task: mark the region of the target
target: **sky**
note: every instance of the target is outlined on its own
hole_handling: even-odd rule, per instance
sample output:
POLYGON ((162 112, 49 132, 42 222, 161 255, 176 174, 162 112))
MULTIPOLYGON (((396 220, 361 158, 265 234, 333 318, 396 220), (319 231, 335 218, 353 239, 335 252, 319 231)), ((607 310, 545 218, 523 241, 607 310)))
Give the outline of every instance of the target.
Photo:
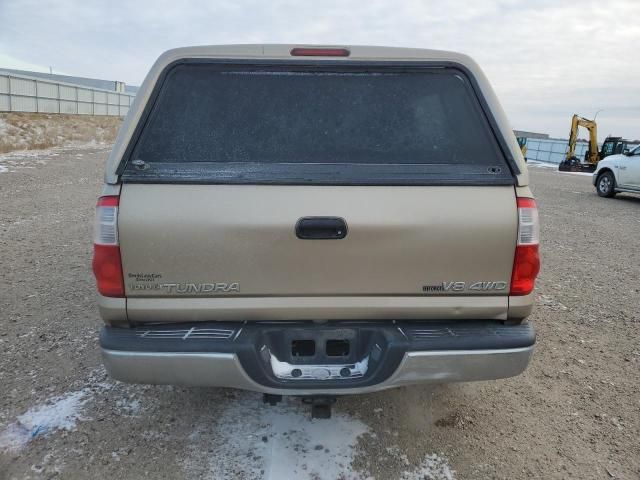
POLYGON ((212 0, 0 0, 0 67, 46 71, 113 80, 139 85, 156 58, 167 49, 189 45, 245 43, 305 43, 351 45, 379 45, 442 49, 463 52, 473 57, 487 74, 515 129, 548 133, 556 137, 567 138, 573 112, 591 118, 597 113, 600 141, 609 133, 640 140, 640 0, 577 1, 557 0, 422 0, 312 0, 238 0, 234 1, 212 0))

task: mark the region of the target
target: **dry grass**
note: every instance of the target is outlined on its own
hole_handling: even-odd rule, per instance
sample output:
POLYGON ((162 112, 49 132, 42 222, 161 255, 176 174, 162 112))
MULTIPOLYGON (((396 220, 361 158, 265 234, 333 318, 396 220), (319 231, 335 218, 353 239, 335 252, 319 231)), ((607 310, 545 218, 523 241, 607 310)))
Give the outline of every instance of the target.
POLYGON ((121 117, 102 116, 24 113, 0 113, 0 153, 4 153, 17 150, 42 149, 73 144, 97 143, 101 144, 113 142, 122 121, 121 117))

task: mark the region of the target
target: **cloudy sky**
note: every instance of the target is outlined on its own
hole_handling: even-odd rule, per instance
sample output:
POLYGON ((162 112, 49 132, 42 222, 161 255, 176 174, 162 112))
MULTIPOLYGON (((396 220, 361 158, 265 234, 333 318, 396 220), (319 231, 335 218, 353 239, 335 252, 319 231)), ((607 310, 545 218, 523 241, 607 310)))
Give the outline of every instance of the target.
POLYGON ((514 128, 543 132, 562 137, 567 137, 571 115, 575 112, 591 118, 598 110, 599 135, 601 139, 609 133, 640 139, 640 0, 576 1, 550 0, 453 0, 445 1, 361 0, 357 1, 215 0, 0 0, 0 67, 47 70, 51 65, 54 72, 124 81, 138 86, 155 58, 166 49, 184 45, 239 43, 277 43, 364 44, 446 49, 467 53, 476 59, 484 69, 501 99, 514 128))

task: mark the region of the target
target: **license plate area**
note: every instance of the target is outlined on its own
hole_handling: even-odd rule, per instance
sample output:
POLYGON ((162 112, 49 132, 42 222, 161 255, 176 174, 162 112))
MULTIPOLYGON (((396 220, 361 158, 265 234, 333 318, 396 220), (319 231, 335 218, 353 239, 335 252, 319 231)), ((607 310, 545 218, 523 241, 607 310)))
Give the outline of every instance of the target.
POLYGON ((291 355, 294 357, 311 357, 315 355, 315 341, 308 339, 301 339, 299 340, 292 340, 291 345, 291 355))
POLYGON ((379 360, 387 347, 387 341, 384 336, 374 330, 355 328, 330 328, 316 325, 303 328, 290 327, 267 331, 263 335, 260 347, 260 355, 266 367, 276 379, 290 381, 340 381, 362 379, 379 360))
POLYGON ((290 327, 266 332, 263 337, 263 344, 281 361, 299 365, 337 364, 354 363, 362 359, 367 354, 371 341, 371 332, 361 330, 354 328, 326 328, 314 326, 310 328, 302 328, 290 327))
POLYGON ((272 352, 266 352, 269 357, 269 362, 273 375, 277 378, 283 380, 305 381, 346 380, 351 380, 363 378, 367 373, 369 365, 369 356, 364 357, 362 360, 352 364, 306 364, 298 365, 280 361, 272 352))
POLYGON ((350 349, 350 344, 349 340, 343 339, 328 339, 325 344, 325 352, 328 357, 345 357, 349 355, 350 349))

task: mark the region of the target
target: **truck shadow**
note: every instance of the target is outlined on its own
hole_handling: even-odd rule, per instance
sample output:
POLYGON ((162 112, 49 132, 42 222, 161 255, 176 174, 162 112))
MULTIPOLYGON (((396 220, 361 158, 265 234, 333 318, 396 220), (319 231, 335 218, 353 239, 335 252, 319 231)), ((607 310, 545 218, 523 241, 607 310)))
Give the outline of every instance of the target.
POLYGON ((625 192, 626 193, 620 193, 616 195, 615 200, 620 201, 626 202, 630 204, 636 204, 640 205, 640 193, 638 194, 629 193, 625 192))

